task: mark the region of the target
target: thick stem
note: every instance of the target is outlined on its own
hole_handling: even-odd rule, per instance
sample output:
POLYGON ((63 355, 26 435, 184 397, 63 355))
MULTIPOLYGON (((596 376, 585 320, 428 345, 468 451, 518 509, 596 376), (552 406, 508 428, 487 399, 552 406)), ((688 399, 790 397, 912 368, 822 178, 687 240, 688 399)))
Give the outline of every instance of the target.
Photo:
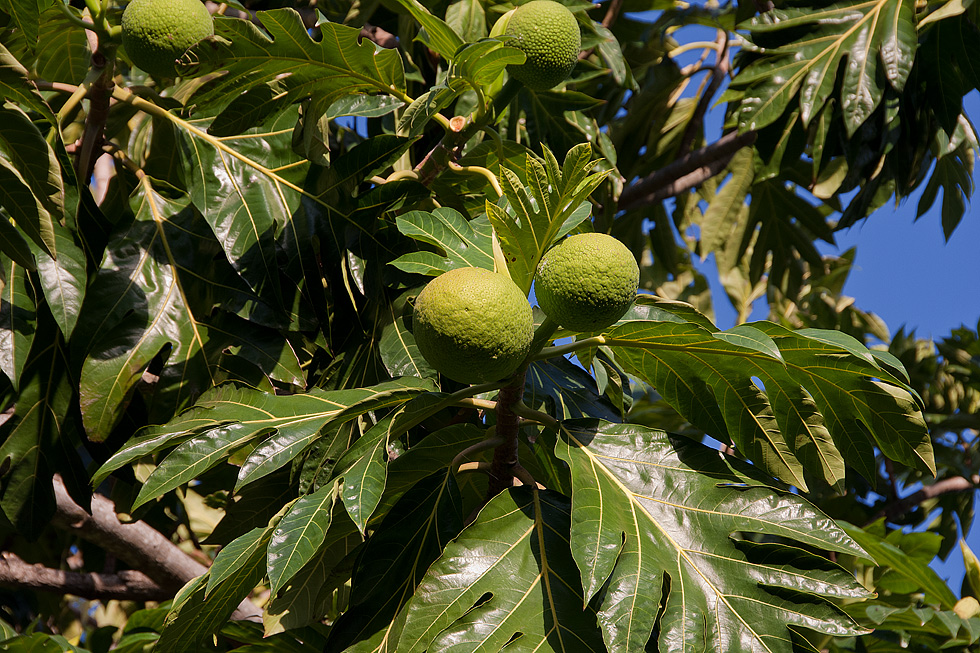
POLYGON ((84 130, 76 162, 76 173, 80 184, 86 184, 91 176, 97 159, 103 153, 104 131, 109 111, 109 103, 114 87, 113 77, 114 65, 114 54, 107 55, 102 46, 102 36, 99 37, 100 46, 92 55, 92 68, 102 72, 91 86, 88 93, 89 107, 84 130))
POLYGON ((520 418, 513 410, 514 405, 520 402, 523 396, 526 370, 522 370, 508 385, 500 389, 497 400, 495 437, 503 442, 495 450, 490 472, 490 477, 487 495, 487 501, 514 484, 515 470, 519 466, 518 441, 520 418))

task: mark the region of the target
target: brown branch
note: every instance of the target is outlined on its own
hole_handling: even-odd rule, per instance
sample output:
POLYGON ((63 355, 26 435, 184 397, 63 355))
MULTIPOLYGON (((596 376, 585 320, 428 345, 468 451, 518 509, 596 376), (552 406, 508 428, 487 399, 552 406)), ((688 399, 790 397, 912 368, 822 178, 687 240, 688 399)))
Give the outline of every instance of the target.
MULTIPOLYGON (((70 497, 60 477, 55 476, 54 485, 57 507, 55 515, 52 521, 54 526, 73 532, 79 537, 97 545, 118 558, 134 569, 138 569, 172 596, 186 583, 206 572, 207 568, 186 554, 166 537, 141 520, 126 524, 118 520, 114 505, 109 499, 98 494, 93 494, 90 515, 70 497)), ((250 619, 261 616, 261 610, 245 598, 232 616, 233 619, 250 619)))
POLYGON ((946 494, 963 492, 977 489, 980 485, 980 475, 975 475, 971 478, 961 477, 947 478, 925 487, 905 497, 887 505, 872 518, 871 523, 883 517, 889 520, 893 519, 912 510, 924 502, 946 494))
POLYGON ((740 134, 733 131, 724 135, 716 141, 686 155, 681 158, 628 186, 621 195, 618 206, 619 210, 629 210, 650 205, 681 193, 694 187, 722 171, 737 151, 753 143, 758 135, 754 130, 740 134))
POLYGON ((29 564, 12 552, 3 552, 0 556, 0 584, 15 589, 51 592, 59 594, 69 594, 89 599, 108 600, 163 601, 173 597, 174 592, 160 586, 147 576, 139 571, 125 570, 115 574, 103 573, 86 573, 54 569, 38 564, 29 564))

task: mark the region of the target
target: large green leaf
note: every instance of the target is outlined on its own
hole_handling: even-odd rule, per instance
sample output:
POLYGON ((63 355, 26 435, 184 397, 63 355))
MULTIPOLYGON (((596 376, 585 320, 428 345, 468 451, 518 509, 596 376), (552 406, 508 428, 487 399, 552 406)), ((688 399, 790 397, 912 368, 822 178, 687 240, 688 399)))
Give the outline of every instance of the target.
POLYGON ((1 259, 3 266, 3 282, 0 298, 0 369, 7 377, 15 389, 19 386, 20 378, 28 359, 37 328, 37 314, 36 299, 27 270, 13 261, 1 259))
POLYGON ((776 477, 805 489, 804 471, 837 486, 844 481, 844 460, 868 478, 875 478, 874 446, 888 457, 925 471, 935 471, 931 444, 917 398, 907 383, 853 338, 834 331, 803 330, 795 332, 765 321, 720 332, 682 318, 669 302, 649 300, 657 309, 655 321, 625 321, 609 329, 601 341, 610 346, 616 360, 626 370, 654 386, 664 399, 691 423, 719 439, 733 441, 742 454, 776 477), (662 312, 673 315, 665 321, 662 312))
POLYGON ((192 230, 184 226, 195 220, 187 197, 168 198, 158 193, 144 180, 131 201, 136 220, 125 233, 118 234, 111 242, 82 309, 83 333, 76 339, 76 346, 84 347, 86 356, 81 373, 80 394, 84 423, 90 439, 103 441, 118 421, 129 397, 150 361, 166 347, 170 347, 170 353, 160 377, 159 397, 174 410, 184 405, 215 379, 216 372, 205 361, 204 348, 208 338, 207 329, 195 312, 205 309, 196 298, 188 294, 191 275, 183 276, 180 269, 195 270, 202 259, 194 257, 200 246, 192 230))
POLYGON ((346 538, 332 538, 329 545, 321 547, 269 602, 263 614, 263 620, 266 635, 293 630, 320 621, 329 611, 337 593, 345 591, 344 585, 349 580, 355 552, 363 543, 363 537, 358 531, 345 525, 346 538))
POLYGON ((61 439, 69 437, 64 431, 73 427, 66 424, 75 398, 73 382, 61 343, 52 324, 40 332, 21 377, 13 415, 0 426, 0 510, 19 532, 31 539, 37 538, 47 525, 56 508, 51 476, 58 471, 57 457, 64 444, 61 439))
POLYGON ((205 640, 218 631, 229 618, 239 604, 263 577, 264 569, 262 547, 255 547, 242 560, 238 572, 219 583, 214 587, 208 588, 208 573, 192 580, 181 589, 173 601, 165 622, 163 631, 156 648, 177 653, 199 651, 205 646, 205 640))
POLYGON ((883 96, 886 84, 901 92, 910 71, 917 44, 914 0, 846 0, 821 7, 792 7, 771 9, 746 24, 748 43, 746 60, 733 81, 732 87, 746 89, 737 113, 741 129, 760 129, 777 120, 793 100, 798 100, 803 125, 808 125, 839 86, 840 100, 847 132, 851 135, 876 109, 883 96))
POLYGON ((571 508, 566 497, 552 492, 522 488, 501 492, 482 509, 476 521, 459 534, 429 568, 412 597, 398 644, 398 651, 472 651, 499 650, 509 643, 520 650, 576 652, 604 650, 595 611, 583 595, 569 542, 571 508))
POLYGON ((638 426, 579 420, 564 423, 556 453, 570 465, 572 476, 571 551, 581 575, 586 600, 596 598, 599 621, 608 650, 644 650, 659 617, 659 648, 665 651, 755 651, 771 653, 794 650, 786 626, 810 629, 836 635, 852 635, 866 632, 820 597, 851 599, 867 597, 869 593, 843 569, 807 549, 869 556, 829 518, 801 497, 769 487, 752 467, 685 438, 638 426))
POLYGON ((418 0, 396 0, 406 10, 420 23, 424 30, 417 38, 422 41, 430 48, 447 60, 451 60, 456 52, 463 44, 462 40, 445 21, 435 16, 418 0))
POLYGON ((312 493, 299 498, 278 523, 267 551, 267 564, 271 590, 274 594, 306 564, 323 545, 331 525, 335 504, 338 498, 338 484, 327 484, 312 493))
POLYGON ((85 255, 68 229, 56 222, 52 225, 57 248, 57 259, 51 256, 39 248, 34 248, 35 265, 46 302, 66 340, 70 338, 78 319, 84 299, 87 280, 87 267, 85 255))
POLYGON ((63 189, 59 164, 52 149, 25 113, 17 108, 0 107, 0 203, 15 221, 20 229, 47 254, 57 257, 57 244, 54 230, 64 211, 62 201, 63 189))
POLYGON ((276 237, 298 207, 301 196, 297 190, 303 182, 309 164, 291 151, 290 141, 297 114, 294 110, 282 113, 266 127, 249 130, 239 137, 221 139, 221 149, 185 130, 177 131, 184 177, 191 201, 204 216, 233 267, 257 294, 274 305, 281 305, 280 293, 279 264, 276 259, 276 237))
POLYGON ((308 96, 314 96, 325 107, 341 97, 355 93, 384 93, 404 99, 405 78, 400 58, 395 51, 379 50, 368 40, 360 41, 360 29, 327 22, 320 22, 321 38, 318 43, 311 38, 299 14, 293 9, 277 9, 258 13, 264 32, 249 21, 219 18, 215 22, 215 34, 223 39, 197 46, 194 50, 204 67, 224 71, 224 75, 204 88, 194 99, 197 104, 227 105, 216 121, 234 124, 235 128, 224 131, 240 131, 254 126, 273 113, 308 96))

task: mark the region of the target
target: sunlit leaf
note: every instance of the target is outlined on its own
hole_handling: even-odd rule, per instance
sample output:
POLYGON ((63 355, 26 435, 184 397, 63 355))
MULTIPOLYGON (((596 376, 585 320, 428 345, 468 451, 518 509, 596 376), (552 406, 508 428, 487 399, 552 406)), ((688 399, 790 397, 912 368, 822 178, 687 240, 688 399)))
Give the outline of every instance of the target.
POLYGON ((595 612, 584 597, 569 546, 570 507, 566 498, 555 493, 521 488, 500 493, 483 508, 476 520, 446 547, 441 557, 430 566, 409 604, 406 620, 399 641, 399 650, 411 652, 429 650, 476 651, 501 648, 513 639, 524 650, 551 651, 604 651, 595 612))
POLYGON ((396 221, 399 231, 410 238, 432 245, 438 249, 441 255, 430 251, 422 251, 404 255, 390 263, 401 270, 419 274, 434 275, 460 267, 475 267, 494 270, 491 229, 489 222, 483 217, 468 221, 458 212, 450 208, 439 208, 432 212, 413 211, 398 216, 396 221))
POLYGON ((773 123, 794 100, 798 101, 804 126, 808 124, 835 92, 835 85, 840 84, 840 100, 848 133, 852 134, 876 109, 882 98, 885 84, 901 92, 910 72, 916 47, 913 0, 846 0, 819 9, 796 7, 773 9, 755 18, 746 25, 751 43, 762 49, 752 48, 733 83, 733 87, 746 89, 739 108, 739 124, 742 129, 759 129, 773 123))
POLYGON ((821 598, 863 598, 870 594, 848 573, 822 557, 787 543, 868 558, 867 553, 819 510, 798 496, 773 490, 751 466, 719 456, 718 452, 687 439, 638 426, 610 424, 593 420, 564 423, 556 453, 572 467, 571 551, 582 577, 586 601, 596 596, 599 620, 608 650, 643 650, 659 618, 660 650, 692 651, 708 649, 775 652, 794 650, 786 627, 801 627, 836 635, 854 635, 866 632, 821 598), (753 534, 771 536, 767 542, 754 542, 753 534))
POLYGON ((223 76, 203 89, 193 100, 198 103, 227 104, 224 113, 240 128, 250 127, 280 108, 313 94, 326 105, 353 93, 384 93, 403 99, 405 82, 400 58, 395 51, 377 49, 369 40, 359 41, 360 29, 328 22, 318 23, 322 35, 319 43, 311 38, 298 13, 292 9, 275 9, 257 13, 264 32, 249 21, 219 18, 215 19, 215 31, 223 40, 201 44, 193 49, 203 68, 225 71, 223 76), (248 93, 273 83, 279 88, 276 102, 267 107, 265 116, 254 108, 261 106, 248 93), (246 109, 250 119, 245 121, 246 109))

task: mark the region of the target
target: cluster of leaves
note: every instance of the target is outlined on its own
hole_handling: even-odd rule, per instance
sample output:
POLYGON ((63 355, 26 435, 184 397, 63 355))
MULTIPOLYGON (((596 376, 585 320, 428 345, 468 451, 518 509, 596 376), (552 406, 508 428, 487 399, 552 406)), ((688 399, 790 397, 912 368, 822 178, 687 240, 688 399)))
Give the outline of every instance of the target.
MULTIPOLYGON (((524 56, 487 31, 506 4, 457 1, 437 13, 421 3, 319 3, 311 21, 293 9, 270 9, 250 20, 216 16, 216 36, 184 55, 180 81, 146 79, 105 32, 82 23, 117 17, 119 6, 91 1, 85 13, 55 0, 16 0, 0 22, 0 214, 0 392, 8 417, 0 426, 0 524, 21 556, 38 561, 35 540, 78 545, 51 531, 56 473, 79 504, 88 505, 93 485, 111 493, 119 510, 171 534, 192 527, 188 506, 193 495, 225 514, 204 533, 213 563, 163 607, 136 612, 112 643, 120 650, 198 651, 219 634, 222 648, 278 650, 751 650, 863 646, 871 629, 928 634, 942 647, 966 646, 980 638, 980 621, 952 613, 955 597, 921 562, 941 550, 939 541, 836 523, 835 492, 860 486, 867 497, 886 457, 912 482, 940 473, 923 410, 941 406, 897 339, 890 353, 865 347, 868 322, 822 319, 803 298, 826 270, 811 241, 833 238, 828 218, 843 193, 859 186, 875 198, 852 203, 841 219, 846 224, 924 181, 953 208, 968 189, 975 139, 964 117, 920 100, 931 45, 943 29, 973 30, 973 12, 918 14, 907 1, 780 8, 753 19, 742 5, 707 9, 658 0, 630 3, 627 11, 660 10, 657 20, 597 16, 606 7, 575 7, 586 52, 566 88, 535 94, 501 82, 507 66, 524 56), (672 297, 643 296, 618 325, 542 352, 523 378, 520 461, 537 483, 487 496, 487 479, 458 464, 490 461, 495 415, 481 412, 502 386, 462 387, 439 377, 419 354, 410 330, 411 299, 428 277, 462 265, 497 269, 528 292, 540 257, 558 238, 589 228, 613 231, 643 257, 645 285, 672 297), (710 179, 680 194, 672 217, 661 204, 618 206, 626 181, 642 179, 704 141, 703 108, 712 97, 682 98, 689 76, 671 58, 671 25, 702 23, 732 32, 745 18, 744 45, 728 96, 733 122, 760 135, 710 179), (718 255, 731 299, 743 309, 769 278, 809 322, 747 324, 723 331, 687 302, 697 286, 685 277, 693 253, 718 255), (796 75, 808 85, 773 88, 793 48, 816 34, 822 49, 796 75), (269 593, 261 625, 228 621, 237 605, 261 586, 269 593), (104 146, 113 163, 94 196, 85 153, 104 146), (377 48, 356 25, 369 23, 398 35, 398 49, 377 48), (666 410, 655 422, 641 415, 639 395, 655 391, 666 410), (688 247, 673 238, 694 224, 702 235, 688 247), (705 434, 730 447, 726 457, 699 441, 705 434), (796 193, 804 187, 827 203, 817 208, 796 193), (892 26, 870 36, 855 36, 865 24, 892 26), (863 51, 867 70, 858 78, 850 65, 863 51), (93 58, 87 30, 101 38, 93 58), (467 118, 458 130, 443 114, 467 118)), ((976 335, 963 332, 948 354, 959 389, 976 383, 976 335)), ((4 646, 81 651, 67 639, 4 627, 4 646)), ((955 51, 957 83, 941 92, 955 102, 973 86, 968 56, 955 51)), ((952 419, 977 402, 975 392, 936 412, 952 419)))

